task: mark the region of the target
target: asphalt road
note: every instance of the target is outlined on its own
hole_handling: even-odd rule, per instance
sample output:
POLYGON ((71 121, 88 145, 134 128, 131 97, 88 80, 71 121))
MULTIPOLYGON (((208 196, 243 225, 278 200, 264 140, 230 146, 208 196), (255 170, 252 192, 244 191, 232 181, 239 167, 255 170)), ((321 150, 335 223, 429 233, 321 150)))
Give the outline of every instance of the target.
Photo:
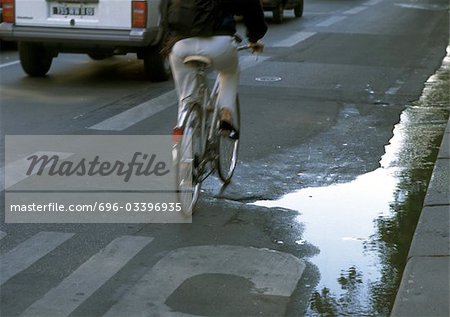
MULTIPOLYGON (((419 97, 425 81, 439 67, 448 43, 448 2, 439 0, 415 1, 320 1, 306 1, 304 16, 296 20, 290 12, 282 25, 273 24, 268 13, 269 32, 265 38, 266 50, 258 59, 243 52, 240 94, 242 123, 240 161, 232 183, 221 191, 219 180, 213 177, 207 180, 192 224, 1 224, 1 316, 109 316, 186 315, 264 316, 303 315, 322 272, 309 260, 320 252, 320 247, 302 238, 309 226, 292 210, 260 207, 249 203, 262 200, 271 200, 298 189, 348 182, 360 175, 377 169, 402 111, 409 102, 419 97)), ((4 135, 165 135, 171 132, 176 114, 173 83, 150 83, 145 80, 141 63, 132 56, 115 57, 104 61, 93 61, 82 55, 61 54, 54 62, 46 78, 27 78, 21 70, 16 51, 2 51, 0 58, 2 153, 5 145, 4 135)))

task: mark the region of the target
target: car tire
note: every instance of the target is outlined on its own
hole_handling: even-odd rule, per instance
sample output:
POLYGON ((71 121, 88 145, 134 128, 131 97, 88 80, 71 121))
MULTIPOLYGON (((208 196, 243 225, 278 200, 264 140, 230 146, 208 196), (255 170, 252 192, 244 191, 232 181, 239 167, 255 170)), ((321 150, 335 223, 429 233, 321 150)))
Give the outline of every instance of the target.
POLYGON ((276 23, 282 23, 282 22, 284 18, 284 7, 283 3, 280 2, 272 12, 273 16, 273 21, 276 23))
POLYGON ((42 77, 46 75, 50 68, 53 60, 53 56, 45 46, 39 43, 29 42, 19 42, 19 57, 21 65, 23 69, 29 76, 34 77, 42 77))
POLYGON ((294 7, 294 13, 295 17, 300 18, 298 17, 302 17, 303 13, 304 6, 304 2, 305 1, 301 0, 299 4, 294 7))
POLYGON ((144 67, 146 75, 151 81, 158 82, 167 81, 170 77, 170 67, 168 57, 163 56, 160 52, 161 48, 160 44, 155 46, 151 46, 146 49, 143 55, 144 67))

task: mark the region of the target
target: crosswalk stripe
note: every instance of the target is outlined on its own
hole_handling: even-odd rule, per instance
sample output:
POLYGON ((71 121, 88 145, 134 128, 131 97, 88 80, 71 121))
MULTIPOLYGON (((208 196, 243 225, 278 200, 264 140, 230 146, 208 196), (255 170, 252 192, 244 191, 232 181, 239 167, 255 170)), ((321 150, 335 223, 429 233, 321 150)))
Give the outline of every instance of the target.
MULTIPOLYGON (((7 164, 5 167, 0 168, 0 176, 4 175, 5 179, 5 190, 12 186, 31 176, 25 174, 25 170, 26 172, 30 166, 30 161, 26 158, 22 158, 7 164)), ((56 152, 40 151, 27 156, 28 157, 35 155, 39 157, 46 155, 50 157, 54 155, 59 156, 59 158, 64 159, 69 157, 74 154, 72 153, 56 152)), ((36 174, 36 170, 32 175, 36 174)), ((4 189, 0 187, 1 190, 4 189)), ((5 150, 8 151, 8 148, 5 150)))
POLYGON ((90 296, 132 259, 134 256, 154 239, 150 237, 130 236, 122 236, 114 240, 98 253, 93 256, 59 284, 59 285, 51 290, 42 298, 34 303, 24 312, 22 316, 67 316, 72 312, 85 300, 90 296))
POLYGON ((13 249, 8 252, 1 257, 0 262, 1 271, 0 278, 0 284, 2 284, 20 272, 24 270, 41 258, 53 250, 74 235, 72 233, 50 232, 40 232, 21 243, 13 249))

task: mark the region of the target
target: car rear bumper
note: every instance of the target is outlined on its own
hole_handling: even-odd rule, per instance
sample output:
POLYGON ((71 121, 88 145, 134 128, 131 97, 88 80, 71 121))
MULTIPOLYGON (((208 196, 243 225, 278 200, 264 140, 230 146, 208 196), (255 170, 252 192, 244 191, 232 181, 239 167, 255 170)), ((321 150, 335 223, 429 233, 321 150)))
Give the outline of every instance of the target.
POLYGON ((148 29, 116 30, 92 29, 70 28, 39 27, 25 26, 19 26, 9 23, 0 23, 0 39, 16 41, 32 41, 46 43, 53 43, 62 46, 66 44, 70 46, 78 45, 81 46, 93 46, 118 47, 122 46, 135 47, 139 47, 151 45, 158 43, 160 36, 158 28, 148 29))

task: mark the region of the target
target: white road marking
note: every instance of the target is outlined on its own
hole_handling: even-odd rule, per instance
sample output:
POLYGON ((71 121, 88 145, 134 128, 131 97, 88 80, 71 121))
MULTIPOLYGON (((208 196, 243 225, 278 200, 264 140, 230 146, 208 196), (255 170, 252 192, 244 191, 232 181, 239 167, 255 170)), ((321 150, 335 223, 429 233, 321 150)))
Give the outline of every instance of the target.
MULTIPOLYGON (((142 279, 109 310, 104 316, 139 316, 151 307, 152 315, 159 316, 172 315, 169 307, 164 304, 166 300, 186 279, 203 274, 223 274, 236 275, 249 280, 254 284, 253 292, 257 294, 290 297, 295 289, 300 278, 305 268, 305 262, 289 254, 267 249, 258 249, 250 247, 219 245, 212 246, 198 246, 182 248, 172 251, 158 262, 142 279)), ((185 313, 181 316, 190 316, 185 313)))
POLYGON ((162 111, 176 104, 177 102, 177 95, 175 89, 168 92, 153 99, 147 101, 141 104, 116 115, 90 127, 88 129, 101 130, 122 131, 141 121, 162 111))
POLYGON ((4 236, 5 238, 7 234, 5 232, 1 231, 0 232, 0 240, 4 238, 4 236))
POLYGON ((11 62, 2 64, 0 64, 0 68, 3 68, 18 64, 21 62, 19 61, 15 61, 11 62))
POLYGON ((358 6, 356 7, 355 7, 351 9, 344 12, 342 13, 347 14, 356 14, 361 12, 367 9, 369 7, 365 6, 358 6))
MULTIPOLYGON (((0 184, 0 190, 7 189, 12 186, 27 178, 32 175, 26 175, 26 172, 30 166, 30 162, 27 158, 23 158, 7 164, 6 163, 5 167, 0 168, 0 177, 4 175, 5 183, 5 188, 1 188, 4 184, 0 184)), ((39 151, 34 153, 27 156, 28 157, 35 155, 40 156, 46 155, 50 157, 56 155, 63 159, 70 157, 74 153, 52 152, 39 151)), ((37 171, 34 171, 33 175, 36 174, 37 171)))
POLYGON ((274 44, 273 47, 291 47, 299 43, 316 34, 315 32, 299 32, 289 36, 289 37, 274 44))
POLYGON ((72 312, 85 300, 89 297, 124 266, 140 251, 154 239, 150 237, 128 236, 123 236, 114 240, 106 247, 98 253, 93 256, 57 286, 49 291, 45 296, 34 303, 21 316, 67 316, 72 312))
POLYGON ((371 6, 376 5, 382 2, 384 0, 371 0, 369 1, 364 3, 364 5, 369 5, 371 6))
POLYGON ((316 25, 316 26, 321 27, 326 27, 330 26, 347 18, 348 17, 342 16, 334 16, 327 19, 317 24, 316 25))
POLYGON ((0 262, 1 271, 0 278, 0 284, 2 284, 20 272, 26 269, 41 258, 53 250, 74 235, 73 233, 51 232, 39 232, 39 233, 21 243, 1 257, 0 262))

